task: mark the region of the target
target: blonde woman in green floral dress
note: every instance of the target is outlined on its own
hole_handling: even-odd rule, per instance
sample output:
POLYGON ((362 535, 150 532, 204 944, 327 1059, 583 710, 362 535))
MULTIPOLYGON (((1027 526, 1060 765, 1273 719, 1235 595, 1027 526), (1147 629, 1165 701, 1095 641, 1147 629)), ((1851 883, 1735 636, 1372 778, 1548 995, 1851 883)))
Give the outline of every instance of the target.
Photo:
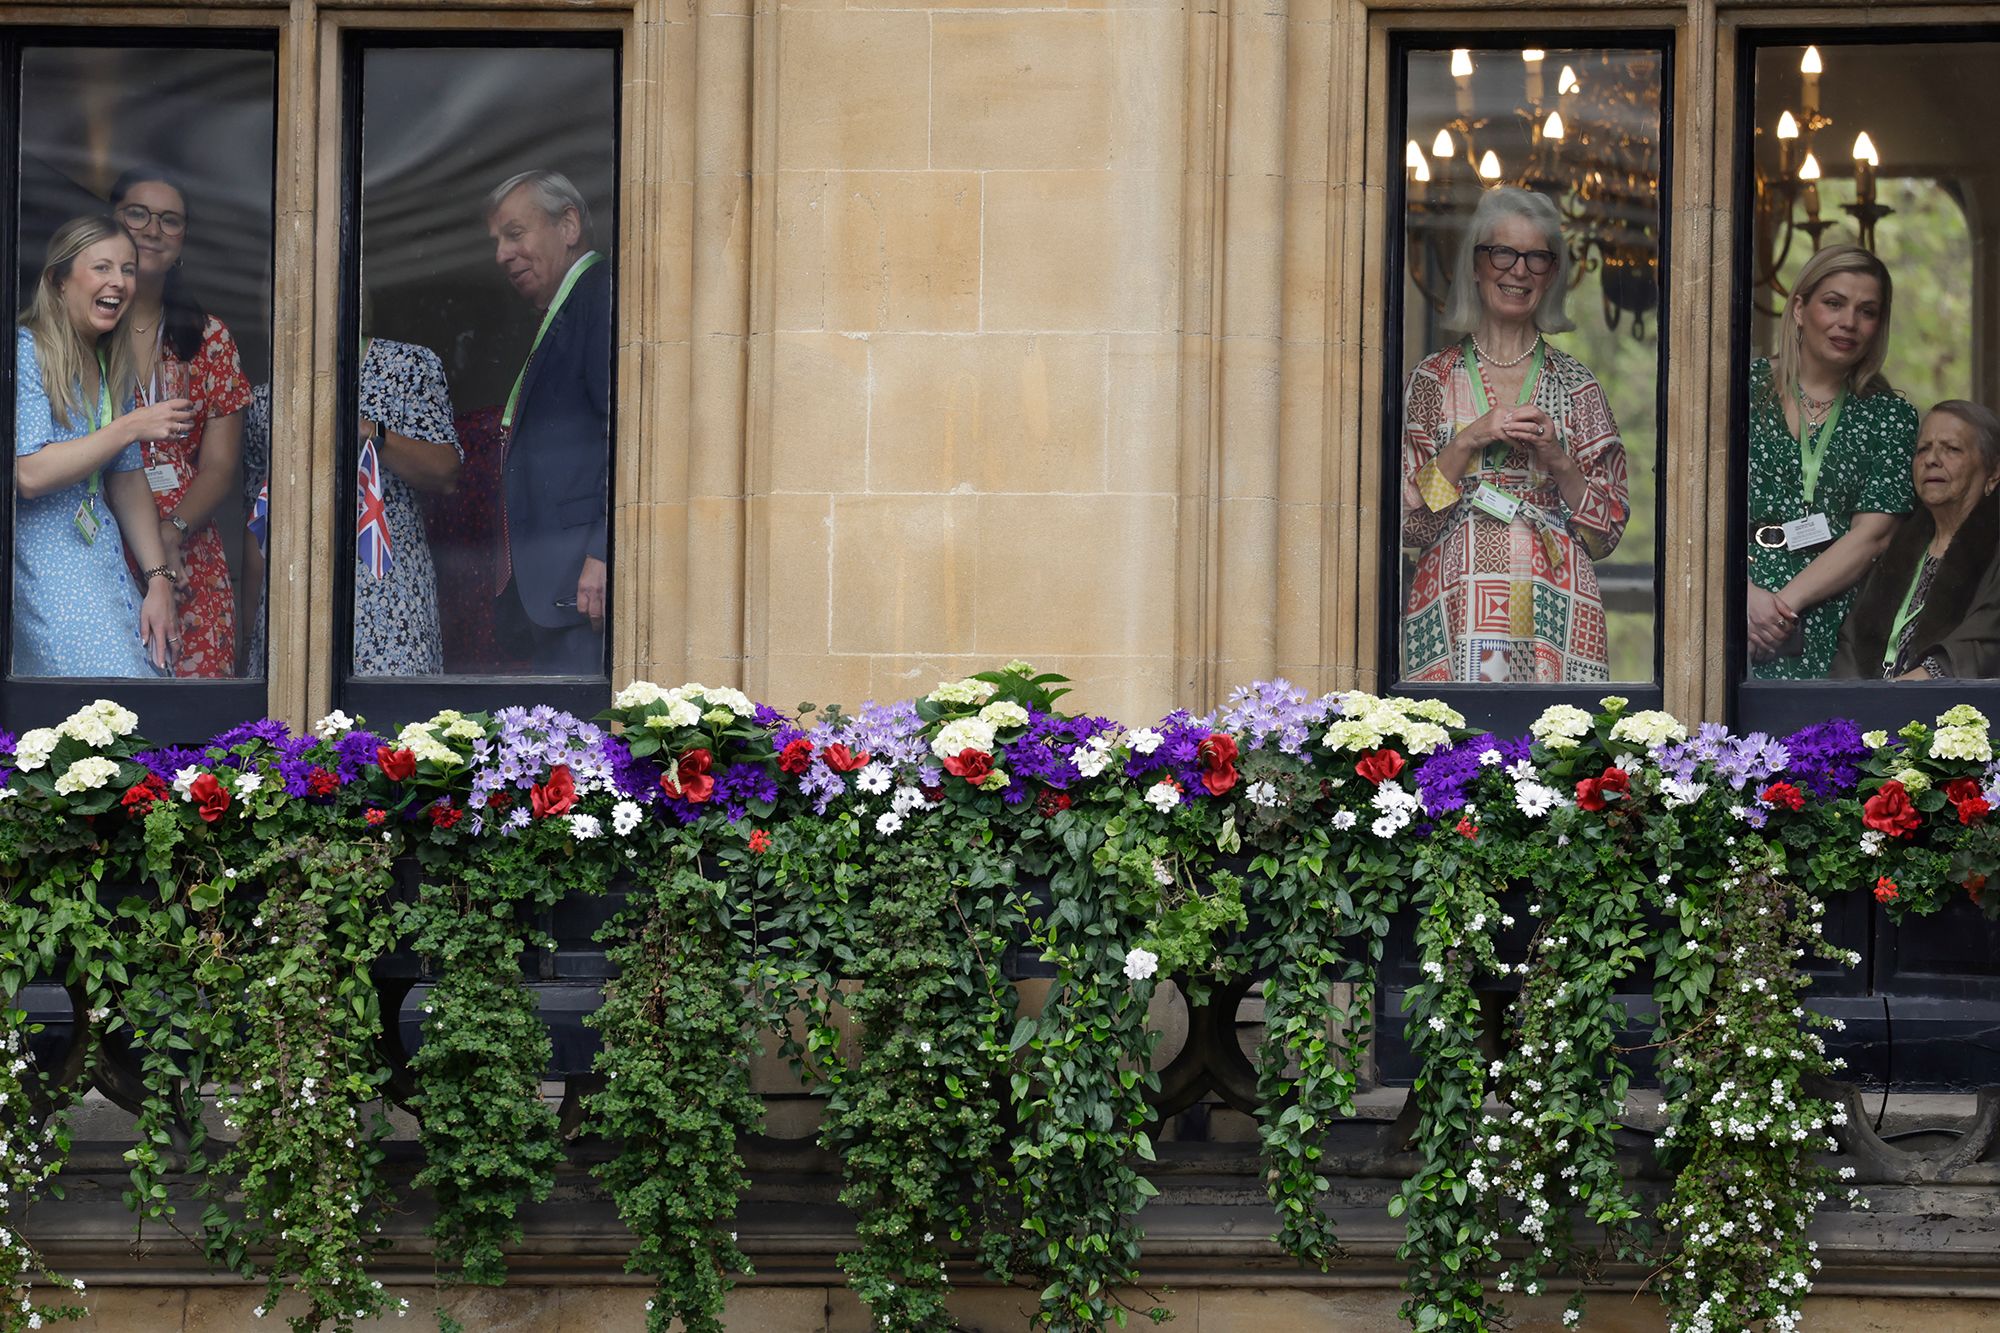
POLYGON ((1819 679, 1829 673, 1853 589, 1888 543, 1900 517, 1912 507, 1910 465, 1919 422, 1915 408, 1892 390, 1882 372, 1889 346, 1893 282, 1877 257, 1855 246, 1836 244, 1807 262, 1786 305, 1774 356, 1751 367, 1749 442, 1750 543, 1747 624, 1752 674, 1759 679, 1819 679))

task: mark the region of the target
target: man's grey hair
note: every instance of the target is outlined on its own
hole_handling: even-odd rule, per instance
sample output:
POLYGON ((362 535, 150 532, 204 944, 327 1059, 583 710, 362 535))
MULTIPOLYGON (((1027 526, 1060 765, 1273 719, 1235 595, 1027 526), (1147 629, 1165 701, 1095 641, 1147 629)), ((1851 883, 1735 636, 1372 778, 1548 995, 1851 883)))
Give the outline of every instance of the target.
POLYGON ((1543 239, 1543 247, 1558 255, 1547 285, 1534 313, 1534 324, 1543 333, 1567 332, 1575 327, 1564 312, 1568 281, 1568 256, 1562 233, 1562 219, 1553 202, 1539 192, 1511 187, 1497 187, 1486 189, 1464 234, 1455 262, 1446 308, 1439 322, 1444 328, 1460 332, 1473 332, 1478 326, 1483 312, 1474 277, 1475 246, 1488 244, 1503 219, 1521 218, 1536 227, 1543 239))
POLYGON ((558 219, 565 210, 574 208, 580 221, 580 244, 590 244, 594 238, 590 209, 581 193, 565 174, 544 170, 532 170, 518 173, 506 179, 488 193, 485 202, 484 216, 489 221, 507 197, 517 190, 526 187, 532 190, 536 202, 552 220, 558 219))

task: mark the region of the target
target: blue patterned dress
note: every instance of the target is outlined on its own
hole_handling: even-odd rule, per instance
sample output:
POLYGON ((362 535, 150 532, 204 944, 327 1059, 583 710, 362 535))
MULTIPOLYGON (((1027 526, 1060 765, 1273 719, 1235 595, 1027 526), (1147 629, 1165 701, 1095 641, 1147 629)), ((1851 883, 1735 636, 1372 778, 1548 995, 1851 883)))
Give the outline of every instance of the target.
MULTIPOLYGON (((101 525, 94 542, 85 542, 74 520, 89 491, 85 480, 32 500, 15 495, 12 675, 30 677, 158 677, 139 638, 139 609, 143 599, 126 564, 123 537, 101 486, 92 503, 101 525)), ((91 419, 71 428, 54 422, 32 333, 17 329, 16 456, 30 456, 49 444, 81 438, 96 428, 91 419)), ((142 467, 139 447, 133 444, 121 452, 105 472, 133 471, 142 467)))

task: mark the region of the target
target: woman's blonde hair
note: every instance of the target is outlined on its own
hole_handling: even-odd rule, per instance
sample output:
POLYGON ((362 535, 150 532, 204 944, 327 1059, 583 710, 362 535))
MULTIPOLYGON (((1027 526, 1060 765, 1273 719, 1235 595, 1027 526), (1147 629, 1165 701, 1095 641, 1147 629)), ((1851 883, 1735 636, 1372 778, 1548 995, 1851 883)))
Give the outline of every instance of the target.
POLYGON ((109 386, 115 412, 132 398, 136 384, 136 367, 126 339, 113 332, 93 341, 77 333, 62 302, 61 287, 70 279, 77 256, 105 239, 119 239, 132 246, 132 238, 120 224, 109 216, 87 215, 62 224, 50 239, 44 264, 30 300, 20 315, 20 323, 34 338, 43 384, 55 421, 73 431, 91 423, 96 404, 84 403, 82 389, 84 371, 101 349, 106 355, 109 368, 109 386))
POLYGON ((1893 285, 1888 269, 1873 253, 1853 244, 1836 244, 1819 251, 1804 265, 1784 309, 1781 328, 1772 357, 1772 385, 1780 403, 1794 400, 1798 394, 1802 343, 1798 312, 1824 281, 1839 274, 1854 273, 1875 278, 1880 286, 1879 323, 1868 348, 1850 372, 1846 383, 1850 391, 1862 397, 1892 390, 1883 370, 1890 344, 1893 285))
POLYGON ((1446 307, 1439 321, 1443 328, 1467 334, 1477 329, 1483 313, 1474 275, 1477 246, 1488 244, 1501 222, 1509 217, 1522 219, 1537 228, 1545 247, 1557 256, 1532 320, 1541 333, 1562 333, 1575 327, 1564 311, 1569 278, 1568 255, 1562 231, 1562 218, 1554 203, 1541 193, 1513 187, 1493 187, 1484 192, 1463 235, 1454 265, 1446 307))

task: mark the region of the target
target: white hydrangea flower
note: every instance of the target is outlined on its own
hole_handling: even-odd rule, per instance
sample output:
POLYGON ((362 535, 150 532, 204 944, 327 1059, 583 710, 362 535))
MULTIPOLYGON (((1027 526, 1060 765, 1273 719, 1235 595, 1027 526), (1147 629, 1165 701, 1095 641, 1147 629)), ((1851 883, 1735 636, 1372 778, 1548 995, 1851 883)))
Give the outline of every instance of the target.
POLYGON ((1930 749, 1932 757, 1985 763, 1992 761, 1993 753, 1989 736, 1982 719, 1981 726, 1942 726, 1933 733, 1930 749))
POLYGON ((1164 738, 1160 733, 1150 728, 1139 728, 1128 734, 1128 743, 1134 754, 1149 755, 1156 751, 1162 743, 1164 738))
POLYGON ((1128 951, 1123 966, 1124 975, 1131 981, 1140 981, 1153 977, 1157 972, 1159 960, 1158 955, 1144 948, 1135 947, 1128 951))
POLYGON ((619 710, 637 708, 662 700, 666 692, 656 683, 645 680, 635 680, 618 692, 613 701, 613 707, 619 710))
POLYGON ((1671 714, 1661 710, 1644 710, 1618 718, 1610 732, 1612 741, 1623 741, 1653 749, 1662 745, 1686 740, 1688 734, 1684 725, 1671 714))
POLYGON ((1322 740, 1322 747, 1338 751, 1361 752, 1380 748, 1385 738, 1382 728, 1370 717, 1344 717, 1330 725, 1322 740))
POLYGON ((1531 735, 1549 750, 1559 752, 1575 748, 1579 740, 1589 732, 1593 720, 1592 715, 1575 706, 1559 704, 1548 707, 1530 727, 1531 735))
POLYGON ((613 831, 620 837, 629 836, 643 820, 643 809, 636 803, 628 799, 619 801, 615 806, 612 813, 613 831))
POLYGON ((888 766, 878 761, 873 761, 864 766, 856 776, 855 782, 858 789, 867 794, 881 794, 887 792, 893 784, 893 772, 888 766))
POLYGON ((1885 730, 1877 729, 1864 732, 1862 736, 1863 743, 1873 749, 1880 749, 1887 745, 1888 734, 1885 730))
POLYGON ((697 692, 711 705, 726 708, 737 717, 746 718, 755 715, 756 705, 744 693, 731 687, 691 687, 690 692, 697 692))
POLYGON ((931 745, 932 752, 940 759, 954 758, 967 748, 991 755, 995 747, 995 730, 993 725, 976 718, 960 718, 948 723, 939 730, 931 745))
POLYGON ((55 730, 50 728, 36 728, 22 734, 17 741, 14 759, 14 767, 21 771, 34 771, 43 767, 61 738, 55 730))
POLYGON ((340 709, 335 709, 315 722, 312 728, 314 735, 323 741, 333 741, 354 729, 359 723, 359 719, 350 716, 340 709))
POLYGON ((1410 754, 1418 756, 1429 754, 1449 743, 1450 739, 1448 731, 1442 726, 1422 721, 1406 723, 1401 730, 1405 750, 1410 754))
POLYGON ((1170 813, 1181 804, 1181 792, 1172 782, 1162 781, 1152 785, 1145 794, 1144 800, 1162 814, 1170 813))
POLYGON ((54 789, 59 794, 68 795, 101 788, 119 772, 117 762, 100 756, 86 756, 73 762, 55 782, 54 789))
POLYGON ((929 702, 982 705, 992 698, 998 688, 993 683, 968 677, 954 682, 942 682, 926 697, 929 702))
POLYGON ((99 698, 84 710, 101 722, 117 737, 130 736, 137 728, 138 720, 136 713, 110 700, 99 698))
POLYGON ((1028 725, 1029 717, 1027 710, 1019 704, 1011 701, 995 701, 984 706, 978 714, 979 718, 997 728, 1022 727, 1028 725))

